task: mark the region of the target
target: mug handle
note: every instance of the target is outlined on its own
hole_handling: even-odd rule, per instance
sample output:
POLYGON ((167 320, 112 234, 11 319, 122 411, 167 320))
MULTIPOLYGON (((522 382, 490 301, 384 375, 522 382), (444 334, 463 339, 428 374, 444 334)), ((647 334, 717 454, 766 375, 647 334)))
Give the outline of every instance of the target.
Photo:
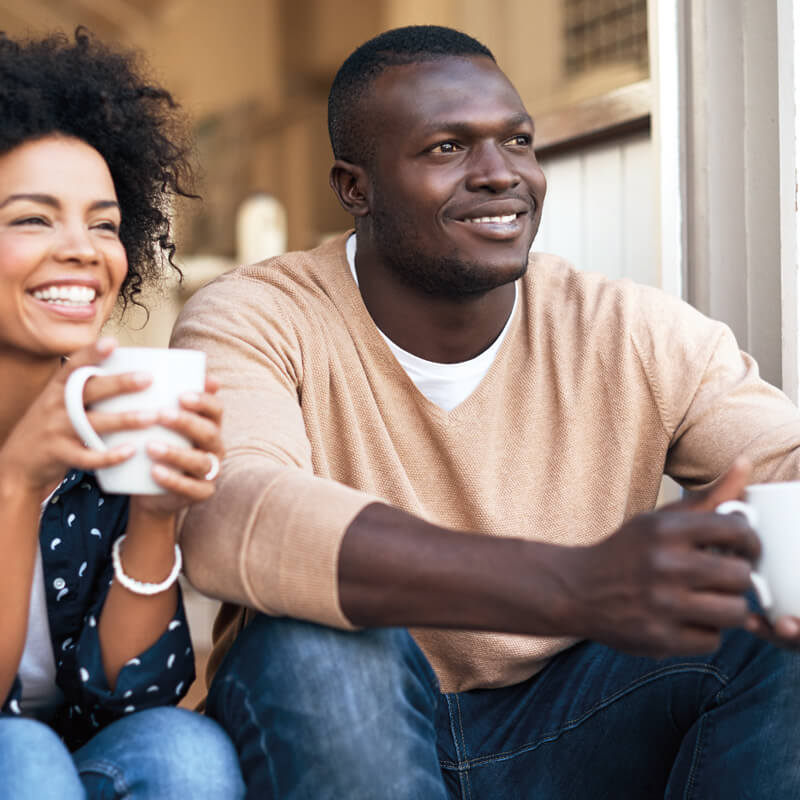
MULTIPOLYGON (((723 503, 716 507, 715 513, 724 514, 740 513, 744 515, 752 528, 757 528, 758 519, 758 515, 754 507, 742 501, 736 500, 730 500, 723 503)), ((765 578, 753 569, 750 574, 750 578, 763 609, 768 610, 773 606, 773 600, 771 591, 765 578)))
POLYGON ((84 387, 88 379, 96 375, 107 374, 106 370, 95 366, 85 366, 77 369, 69 376, 65 386, 64 397, 67 414, 77 434, 89 448, 103 452, 108 450, 107 445, 93 428, 87 416, 83 398, 84 387))

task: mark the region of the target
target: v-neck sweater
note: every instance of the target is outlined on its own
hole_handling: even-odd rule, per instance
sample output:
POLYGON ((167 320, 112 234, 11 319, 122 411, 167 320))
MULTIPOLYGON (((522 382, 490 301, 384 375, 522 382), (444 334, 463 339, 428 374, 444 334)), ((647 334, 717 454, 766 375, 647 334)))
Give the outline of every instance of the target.
MULTIPOLYGON (((214 498, 190 509, 181 528, 187 575, 200 590, 227 601, 216 623, 212 673, 241 627, 243 607, 350 629, 339 603, 337 567, 341 543, 349 525, 365 506, 379 500, 446 527, 494 537, 520 537, 571 546, 598 543, 633 515, 653 509, 664 471, 691 489, 715 480, 741 452, 753 460, 756 480, 800 477, 800 413, 784 394, 760 379, 754 361, 739 349, 729 328, 659 290, 579 271, 553 255, 532 254, 526 276, 519 280, 519 307, 490 369, 472 394, 449 413, 423 397, 395 359, 365 307, 345 257, 346 233, 311 251, 297 252, 231 271, 194 295, 180 315, 172 345, 206 350, 210 373, 220 380, 226 455, 214 498)), ((413 634, 435 669, 444 692, 509 685, 530 677, 573 639, 415 628, 413 634)))

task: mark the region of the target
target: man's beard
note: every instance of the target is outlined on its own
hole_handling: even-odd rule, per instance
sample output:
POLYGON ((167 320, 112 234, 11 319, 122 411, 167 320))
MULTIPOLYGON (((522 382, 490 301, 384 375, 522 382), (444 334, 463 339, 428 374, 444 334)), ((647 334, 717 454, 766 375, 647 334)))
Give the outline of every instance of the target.
POLYGON ((458 299, 484 293, 522 277, 527 269, 527 257, 511 274, 506 270, 494 270, 476 261, 471 261, 456 253, 432 256, 422 251, 418 237, 408 233, 413 230, 413 224, 397 225, 397 214, 391 214, 381 208, 371 210, 373 240, 377 251, 384 264, 405 284, 427 294, 448 299, 458 299))

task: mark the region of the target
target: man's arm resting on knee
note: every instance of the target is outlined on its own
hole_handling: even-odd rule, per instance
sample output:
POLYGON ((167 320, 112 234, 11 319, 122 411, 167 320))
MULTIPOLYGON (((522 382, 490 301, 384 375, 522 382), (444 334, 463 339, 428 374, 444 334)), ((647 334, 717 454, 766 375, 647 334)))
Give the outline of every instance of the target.
POLYGON ((339 556, 339 593, 342 610, 352 623, 362 626, 389 625, 459 628, 537 635, 591 638, 629 652, 654 655, 702 653, 715 649, 721 630, 745 624, 748 615, 746 601, 751 561, 758 556, 758 540, 741 517, 714 515, 713 508, 725 499, 739 494, 748 474, 740 464, 706 494, 663 510, 633 517, 608 539, 590 547, 566 547, 529 540, 481 536, 442 528, 384 504, 374 503, 361 510, 347 529, 339 556))

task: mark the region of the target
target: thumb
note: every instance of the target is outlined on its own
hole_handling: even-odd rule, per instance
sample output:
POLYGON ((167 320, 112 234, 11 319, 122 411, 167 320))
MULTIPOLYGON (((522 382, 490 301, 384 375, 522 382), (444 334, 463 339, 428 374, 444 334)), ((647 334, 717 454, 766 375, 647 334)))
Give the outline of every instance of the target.
POLYGON ((65 382, 71 373, 83 366, 96 365, 103 361, 113 352, 117 345, 116 340, 110 337, 103 337, 87 347, 82 348, 69 355, 66 362, 62 368, 60 378, 65 382))
POLYGON ((740 498, 750 478, 752 467, 749 461, 743 457, 738 457, 721 477, 711 486, 697 493, 687 500, 692 510, 705 511, 712 511, 719 505, 728 500, 740 498))

